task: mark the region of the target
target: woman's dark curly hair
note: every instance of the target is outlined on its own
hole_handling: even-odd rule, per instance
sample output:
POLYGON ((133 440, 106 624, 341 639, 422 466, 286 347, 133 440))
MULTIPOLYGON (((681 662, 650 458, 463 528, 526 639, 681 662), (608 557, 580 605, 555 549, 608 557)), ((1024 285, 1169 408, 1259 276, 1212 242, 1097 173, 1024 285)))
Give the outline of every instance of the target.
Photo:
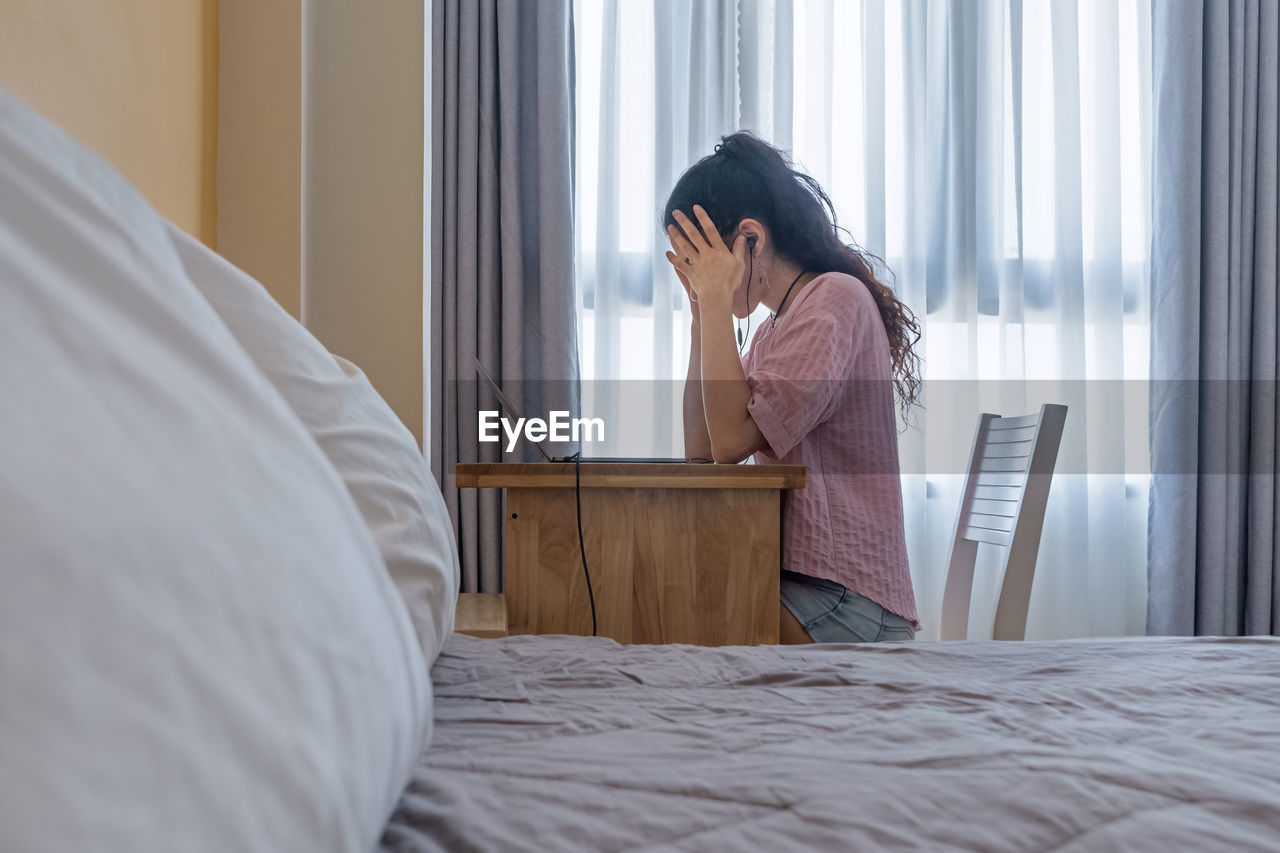
POLYGON ((849 233, 837 226, 833 203, 817 181, 799 169, 782 152, 748 132, 742 131, 723 137, 713 152, 687 169, 673 188, 664 210, 664 225, 676 224, 672 214, 677 209, 690 216, 694 203, 702 205, 720 234, 727 239, 743 219, 755 218, 769 230, 777 255, 811 272, 842 272, 857 278, 866 286, 878 308, 889 342, 895 391, 904 418, 920 391, 920 359, 913 349, 921 337, 917 316, 876 276, 874 262, 884 263, 840 236, 849 233))

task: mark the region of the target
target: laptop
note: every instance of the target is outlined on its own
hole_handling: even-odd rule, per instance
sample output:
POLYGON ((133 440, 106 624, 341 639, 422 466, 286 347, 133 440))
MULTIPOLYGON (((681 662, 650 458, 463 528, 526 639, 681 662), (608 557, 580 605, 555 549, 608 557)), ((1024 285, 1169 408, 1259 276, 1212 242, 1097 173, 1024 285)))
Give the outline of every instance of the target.
MULTIPOLYGON (((629 457, 585 457, 578 455, 567 457, 552 457, 542 445, 541 441, 532 441, 522 434, 522 441, 532 443, 546 462, 616 463, 685 464, 688 460, 684 458, 629 457)), ((493 391, 499 402, 500 406, 507 416, 519 420, 524 418, 520 411, 491 376, 477 357, 474 361, 478 373, 493 391)))

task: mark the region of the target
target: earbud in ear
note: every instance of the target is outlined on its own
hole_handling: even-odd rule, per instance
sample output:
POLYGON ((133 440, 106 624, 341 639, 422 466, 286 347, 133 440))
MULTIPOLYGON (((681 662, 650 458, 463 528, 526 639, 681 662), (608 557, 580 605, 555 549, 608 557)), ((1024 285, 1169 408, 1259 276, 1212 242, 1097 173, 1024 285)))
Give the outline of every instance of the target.
POLYGON ((757 243, 758 238, 756 235, 752 235, 748 234, 746 239, 747 245, 749 250, 754 250, 757 243))

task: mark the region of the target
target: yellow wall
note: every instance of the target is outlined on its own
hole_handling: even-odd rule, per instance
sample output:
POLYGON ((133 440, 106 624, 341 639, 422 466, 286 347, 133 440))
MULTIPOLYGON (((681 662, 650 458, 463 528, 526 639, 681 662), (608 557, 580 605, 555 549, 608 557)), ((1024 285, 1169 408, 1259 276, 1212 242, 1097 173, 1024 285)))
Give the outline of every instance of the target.
POLYGON ((158 211, 254 276, 331 350, 359 364, 403 421, 421 441, 423 426, 423 317, 424 17, 427 4, 415 0, 0 0, 0 84, 107 159, 148 198, 158 211))
POLYGON ((261 282, 278 302, 297 319, 302 315, 302 175, 303 161, 302 0, 221 0, 219 7, 219 118, 217 149, 218 252, 261 282))
POLYGON ((218 0, 0 0, 0 86, 42 113, 76 139, 104 157, 142 192, 161 214, 213 247, 216 243, 216 161, 218 53, 218 0))

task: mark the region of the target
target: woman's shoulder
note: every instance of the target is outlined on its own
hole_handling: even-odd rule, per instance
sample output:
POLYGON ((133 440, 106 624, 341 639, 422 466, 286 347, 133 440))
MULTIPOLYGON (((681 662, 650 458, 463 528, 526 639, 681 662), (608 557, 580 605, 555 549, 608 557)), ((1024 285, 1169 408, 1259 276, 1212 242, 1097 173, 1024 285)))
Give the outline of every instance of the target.
POLYGON ((869 291, 863 282, 850 274, 839 272, 827 272, 819 275, 808 284, 801 295, 806 304, 804 311, 822 312, 845 318, 851 321, 879 319, 878 309, 869 291))

